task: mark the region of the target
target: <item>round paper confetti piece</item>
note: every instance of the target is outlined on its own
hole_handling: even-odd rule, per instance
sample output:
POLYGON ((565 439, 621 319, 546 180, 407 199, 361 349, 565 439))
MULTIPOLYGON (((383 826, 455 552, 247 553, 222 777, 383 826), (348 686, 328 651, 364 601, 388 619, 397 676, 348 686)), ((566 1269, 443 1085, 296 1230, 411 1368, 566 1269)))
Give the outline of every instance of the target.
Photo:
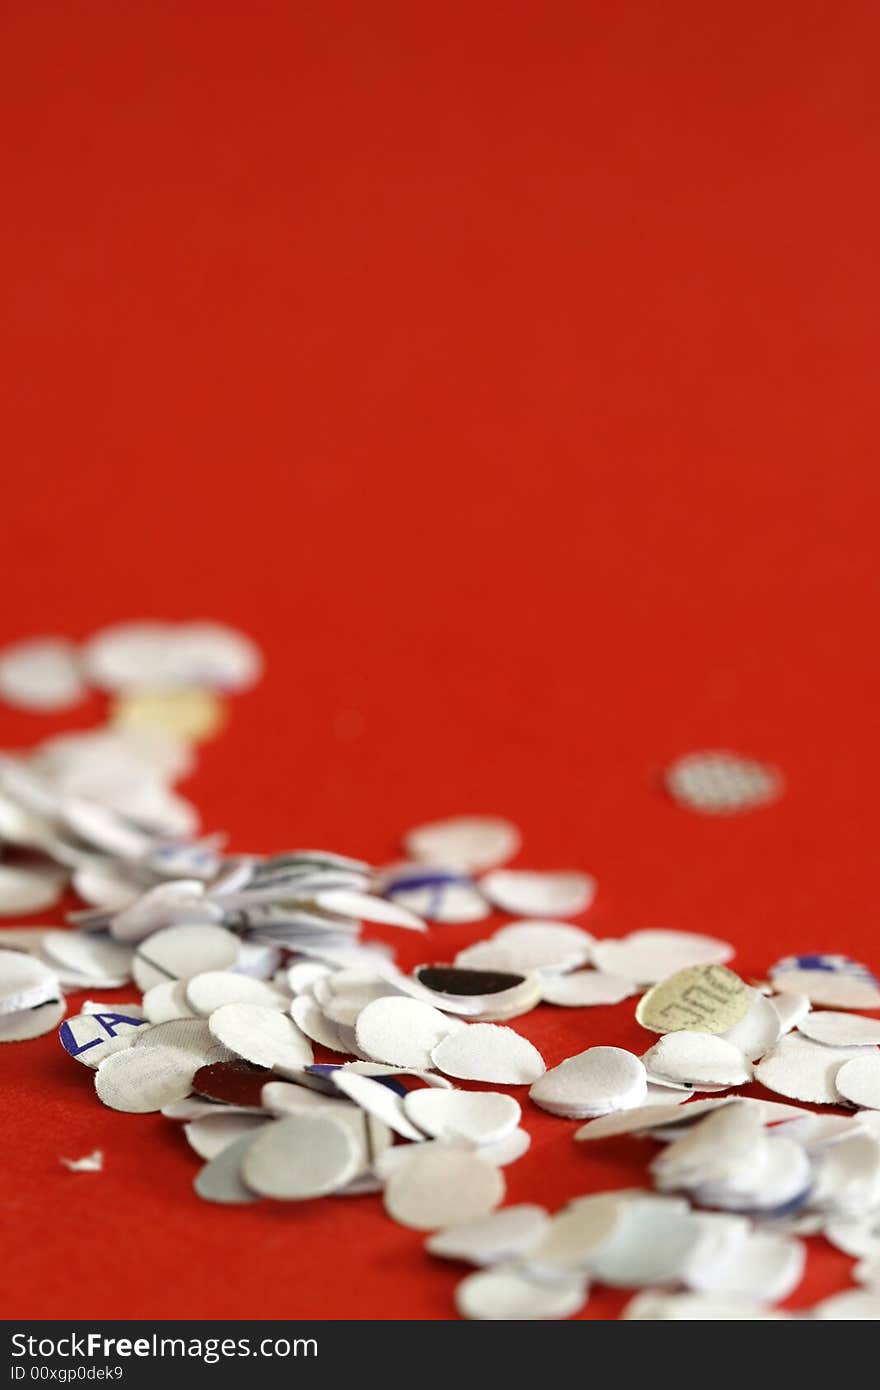
POLYGON ((85 1012, 67 1019, 59 1029, 59 1038, 66 1052, 77 1061, 96 1070, 101 1061, 112 1053, 126 1049, 132 1045, 136 1032, 147 1025, 140 1009, 126 1004, 109 1004, 101 1007, 97 1012, 85 1012))
POLYGON ((531 1085, 545 1072, 545 1063, 536 1048, 512 1029, 497 1025, 480 1023, 465 1026, 450 1034, 434 1047, 431 1056, 434 1065, 446 1075, 468 1080, 511 1085, 531 1085))
POLYGON ((244 1133, 223 1147, 208 1161, 195 1178, 193 1185, 196 1194, 204 1200, 225 1205, 250 1205, 258 1200, 257 1195, 242 1182, 241 1171, 243 1160, 256 1136, 252 1133, 244 1133))
POLYGON ((169 733, 192 743, 202 743, 214 738, 220 731, 227 717, 224 703, 210 690, 187 689, 183 690, 141 690, 124 694, 115 700, 110 712, 111 724, 126 729, 148 729, 169 733))
POLYGON ((176 667, 172 627, 168 623, 132 622, 108 627, 93 635, 83 649, 83 660, 89 679, 98 686, 111 691, 131 689, 157 688, 175 684, 176 667))
POLYGON ((478 1266, 490 1265, 522 1255, 539 1240, 549 1226, 550 1218, 544 1208, 536 1205, 524 1204, 502 1208, 476 1221, 453 1225, 428 1237, 425 1248, 432 1254, 444 1258, 467 1261, 478 1266))
POLYGON ((856 1014, 829 1010, 809 1012, 798 1024, 798 1032, 815 1041, 834 1046, 880 1046, 880 1019, 868 1018, 856 1014))
POLYGON ((358 1175, 372 1170, 380 1156, 391 1147, 393 1140, 391 1128, 367 1110, 342 1098, 335 1098, 302 1086, 280 1082, 269 1082, 263 1087, 262 1100, 264 1108, 277 1116, 320 1111, 338 1120, 352 1131, 358 1151, 358 1175))
POLYGON ((548 972, 543 976, 542 995, 545 1002, 564 1007, 588 1007, 617 1004, 635 993, 635 987, 631 980, 597 970, 579 970, 569 974, 559 974, 548 972))
POLYGON ((271 1123, 262 1129, 245 1153, 242 1165, 242 1176, 246 1185, 258 1194, 280 1200, 300 1200, 320 1196, 337 1190, 353 1179, 359 1167, 359 1150, 351 1129, 336 1118, 316 1111, 303 1111, 271 1123))
POLYGON ((406 1068, 429 1069, 432 1065, 432 1049, 452 1032, 464 1028, 459 1020, 449 1018, 430 1006, 419 1001, 395 996, 384 996, 368 1004, 358 1015, 355 1030, 358 1049, 374 1060, 406 1068))
POLYGON ((151 622, 133 622, 109 627, 94 635, 84 647, 83 658, 88 675, 95 684, 110 691, 167 690, 186 687, 207 687, 223 690, 243 689, 258 678, 263 666, 259 651, 247 637, 224 625, 212 623, 175 624, 151 622))
POLYGON ((840 1096, 849 1103, 857 1106, 880 1111, 880 1053, 873 1052, 867 1055, 846 1061, 835 1074, 835 1086, 840 1096))
POLYGON ((500 1141, 515 1130, 521 1117, 520 1105, 511 1097, 501 1093, 426 1088, 409 1092, 404 1099, 404 1111, 417 1127, 430 1136, 451 1141, 462 1140, 480 1145, 500 1141))
MULTIPOLYGON (((204 884, 197 880, 179 880, 156 885, 113 916, 110 926, 111 935, 118 940, 144 942, 147 937, 153 938, 162 930, 178 924, 217 923, 223 914, 223 907, 206 898, 204 884)), ((205 962, 199 967, 203 970, 213 968, 216 962, 205 962)), ((159 979, 152 979, 150 983, 157 983, 159 979)))
POLYGON ((516 916, 529 917, 565 917, 578 914, 589 907, 595 895, 596 883, 592 877, 577 871, 537 872, 533 871, 497 869, 480 879, 480 889, 495 906, 516 916))
POLYGON ((81 700, 87 692, 81 674, 78 653, 74 644, 62 638, 46 637, 23 641, 5 648, 0 653, 0 695, 10 705, 39 713, 48 713, 68 708, 81 700))
POLYGON ((500 948, 517 961, 517 968, 522 973, 538 970, 551 972, 571 970, 590 961, 594 940, 590 933, 580 928, 550 920, 534 919, 516 922, 499 929, 486 945, 500 948))
POLYGON ((443 1144, 417 1145, 389 1176, 385 1192, 385 1207, 392 1219, 411 1228, 428 1231, 480 1218, 501 1204, 505 1191, 504 1179, 497 1167, 483 1161, 472 1151, 443 1144))
POLYGON ((732 753, 721 751, 691 753, 677 760, 667 770, 666 783, 669 793, 680 805, 705 814, 728 814, 755 808, 774 800, 782 791, 782 778, 775 769, 732 753))
POLYGON ((106 982, 107 987, 114 987, 115 983, 124 983, 130 979, 133 949, 130 945, 116 941, 108 936, 66 930, 47 930, 43 938, 43 950, 58 964, 79 975, 86 976, 97 984, 106 982))
POLYGON ((325 1016, 316 1000, 306 995, 300 995, 292 1001, 289 1012, 295 1023, 306 1036, 314 1042, 332 1051, 348 1053, 349 1049, 342 1041, 336 1024, 325 1016))
POLYGON ((733 1086, 745 1084, 752 1079, 751 1065, 737 1047, 712 1034, 686 1031, 666 1034, 644 1055, 643 1061, 649 1073, 676 1083, 691 1086, 733 1086))
POLYGON ((168 1020, 162 1023, 147 1026, 137 1032, 132 1043, 133 1047, 146 1049, 157 1046, 175 1049, 194 1059, 197 1065, 203 1065, 208 1059, 217 1060, 224 1050, 217 1044, 211 1034, 206 1020, 190 1017, 168 1020))
POLYGON ((520 1126, 503 1139, 482 1145, 475 1150, 478 1157, 499 1167, 505 1167, 517 1161, 529 1150, 531 1143, 531 1138, 528 1132, 520 1126))
POLYGON ((195 1012, 188 1004, 185 991, 185 980, 162 981, 145 992, 143 998, 143 1006, 146 1019, 151 1025, 196 1016, 195 1012))
POLYGON ((88 862, 77 867, 74 871, 72 882, 77 895, 86 903, 114 912, 128 905, 139 895, 138 886, 131 882, 125 874, 106 867, 101 863, 92 863, 88 862))
POLYGON ((185 1124, 184 1129, 188 1142, 197 1154, 208 1162, 230 1144, 244 1135, 254 1137, 257 1130, 269 1121, 264 1116, 235 1113, 229 1114, 221 1113, 217 1115, 203 1115, 185 1124))
POLYGON ((293 995, 311 992, 312 987, 316 980, 326 977, 331 973, 330 967, 320 962, 306 961, 299 961, 289 966, 286 973, 287 985, 293 995))
POLYGON ((621 1201, 618 1221, 610 1237, 594 1253, 591 1263, 593 1274, 600 1281, 613 1287, 633 1287, 680 1282, 689 1256, 700 1238, 700 1226, 685 1200, 638 1193, 621 1201))
POLYGON ((56 973, 47 965, 25 952, 0 949, 0 1016, 32 1008, 57 998, 60 992, 56 973))
POLYGON ((164 1106, 189 1095, 195 1064, 179 1049, 160 1046, 137 1048, 133 1046, 105 1057, 95 1074, 96 1091, 103 1103, 113 1109, 133 1113, 147 1113, 160 1110, 164 1106))
POLYGON ((642 997, 636 1010, 636 1019, 645 1029, 662 1034, 680 1030, 693 1030, 714 1034, 723 1033, 744 1018, 750 1007, 751 999, 749 989, 737 975, 719 964, 690 967, 679 971, 655 985, 642 997))
POLYGON ((332 888, 315 893, 315 902, 323 911, 359 920, 419 931, 424 930, 425 924, 419 916, 398 904, 370 894, 345 888, 332 888))
POLYGON ((504 1021, 528 1012, 540 1002, 542 990, 542 978, 536 971, 521 975, 504 972, 474 971, 452 967, 416 967, 415 978, 396 974, 389 977, 394 985, 403 992, 431 1003, 443 1011, 477 1021, 504 1021), (451 992, 444 991, 441 987, 445 983, 452 987, 451 992), (485 993, 479 991, 482 982, 488 987, 485 993), (428 981, 436 981, 432 988, 428 981))
POLYGON ((645 1102, 647 1087, 646 1069, 639 1059, 624 1049, 612 1047, 595 1047, 567 1059, 558 1066, 548 1071, 530 1088, 530 1098, 542 1108, 556 1114, 573 1118, 583 1118, 638 1106, 645 1102))
POLYGON ((284 997, 267 982, 229 970, 210 970, 188 978, 184 985, 187 1001, 195 1013, 207 1017, 218 1008, 230 1003, 250 1003, 283 1010, 287 1003, 284 997))
POLYGON ((499 817, 481 817, 471 816, 451 818, 422 825, 408 832, 404 839, 405 850, 413 859, 426 863, 460 867, 472 871, 480 871, 505 862, 516 854, 520 845, 520 833, 513 824, 499 817))
POLYGON ((718 1296, 751 1299, 760 1303, 775 1303, 787 1298, 801 1282, 807 1252, 802 1242, 773 1232, 751 1231, 747 1228, 745 1234, 726 1243, 722 1257, 706 1258, 707 1246, 698 1244, 692 1253, 685 1271, 685 1281, 701 1291, 718 1296))
POLYGON ((44 1035, 54 1030, 64 1017, 65 1003, 63 999, 55 999, 23 1011, 0 1014, 0 1043, 27 1041, 44 1035))
POLYGON ((746 1299, 727 1300, 695 1294, 676 1294, 647 1290, 632 1299, 622 1313, 621 1320, 712 1320, 789 1320, 790 1314, 769 1310, 746 1299))
POLYGON ((461 1316, 469 1320, 557 1320, 571 1317, 585 1305, 588 1294, 585 1282, 577 1279, 544 1284, 532 1279, 519 1267, 503 1265, 469 1275, 456 1288, 456 1306, 461 1316))
POLYGON ((239 953, 239 939, 231 932, 220 926, 204 923, 170 926, 156 932, 139 945, 133 966, 135 977, 141 988, 148 988, 164 979, 188 979, 195 975, 214 970, 222 970, 236 963, 239 953))
POLYGON ((208 1026, 213 1037, 240 1058, 255 1065, 276 1069, 281 1072, 297 1072, 314 1061, 310 1043, 290 1017, 279 1011, 262 1005, 231 1003, 220 1007, 211 1014, 208 1020, 208 1026))
POLYGON ((529 1266, 544 1272, 588 1273, 594 1253, 609 1241, 621 1220, 621 1204, 613 1194, 598 1194, 575 1202, 557 1214, 551 1221, 540 1241, 528 1251, 529 1266))
POLYGON ((866 966, 844 955, 817 951, 813 954, 788 957, 777 963, 769 972, 774 988, 781 993, 805 994, 813 1004, 835 1009, 880 1009, 880 983, 866 966))
POLYGON ((262 674, 263 660, 260 650, 248 636, 227 625, 215 622, 193 622, 179 625, 173 632, 174 663, 179 683, 189 686, 204 686, 223 691, 241 691, 253 685, 262 674))
POLYGON ((725 1040, 738 1048, 752 1062, 762 1056, 774 1046, 782 1032, 780 1016, 769 999, 757 990, 749 989, 749 1009, 741 1020, 721 1034, 725 1040))
POLYGON ((575 1139, 591 1141, 631 1133, 648 1133, 653 1129, 665 1126, 682 1126, 691 1123, 701 1115, 727 1103, 725 1099, 708 1099, 688 1103, 684 1110, 672 1102, 650 1104, 619 1113, 610 1113, 594 1118, 575 1132, 575 1139))
POLYGON ((789 1032, 800 1024, 801 1020, 807 1016, 811 1009, 811 1001, 806 995, 795 993, 782 993, 766 996, 779 1021, 779 1033, 780 1037, 789 1032))
POLYGON ((835 1083, 837 1074, 845 1062, 863 1055, 860 1049, 830 1047, 813 1041, 799 1034, 791 1033, 781 1038, 774 1048, 764 1056, 755 1068, 755 1079, 772 1092, 798 1100, 816 1104, 840 1104, 840 1096, 835 1083))
POLYGON ((478 921, 490 915, 491 907, 474 882, 459 870, 421 864, 413 864, 400 867, 383 876, 382 889, 384 896, 420 917, 434 922, 454 924, 478 921))
POLYGON ((0 916, 20 916, 44 911, 58 902, 63 892, 64 878, 53 870, 41 871, 0 863, 0 916))
POLYGON ((593 948, 593 963, 599 969, 631 979, 638 985, 652 985, 687 967, 711 964, 723 964, 733 956, 734 950, 728 943, 698 934, 662 929, 645 929, 631 934, 620 940, 597 940, 593 948))
POLYGON ((378 1079, 352 1071, 344 1066, 333 1072, 335 1087, 369 1115, 406 1139, 420 1143, 424 1136, 406 1115, 401 1096, 378 1079))

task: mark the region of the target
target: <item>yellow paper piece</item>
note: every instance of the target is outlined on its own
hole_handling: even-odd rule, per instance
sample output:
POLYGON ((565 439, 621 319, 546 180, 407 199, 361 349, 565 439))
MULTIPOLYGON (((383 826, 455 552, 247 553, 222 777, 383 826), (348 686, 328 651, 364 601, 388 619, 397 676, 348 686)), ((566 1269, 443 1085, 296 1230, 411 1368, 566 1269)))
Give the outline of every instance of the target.
POLYGON ((111 722, 116 726, 132 729, 158 729, 191 742, 200 743, 215 737, 226 721, 226 704, 214 692, 201 689, 142 691, 123 695, 116 699, 112 707, 111 722))
POLYGON ((723 966, 710 964, 683 969, 654 985, 641 999, 636 1011, 637 1021, 645 1028, 660 1034, 682 1030, 709 1032, 715 1034, 725 1032, 743 1018, 749 1009, 751 1000, 749 989, 737 975, 723 966))

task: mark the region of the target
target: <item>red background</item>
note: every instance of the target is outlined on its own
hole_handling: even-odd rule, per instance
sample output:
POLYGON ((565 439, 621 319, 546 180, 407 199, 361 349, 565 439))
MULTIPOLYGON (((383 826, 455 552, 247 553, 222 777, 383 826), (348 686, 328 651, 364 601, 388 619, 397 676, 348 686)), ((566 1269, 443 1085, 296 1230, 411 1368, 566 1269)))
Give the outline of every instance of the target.
MULTIPOLYGON (((265 683, 235 702, 230 725, 186 790, 235 849, 278 850, 307 842, 387 861, 409 824, 459 810, 505 812, 524 828, 523 864, 589 868, 601 887, 585 925, 602 935, 654 924, 714 932, 736 942, 738 968, 758 974, 789 950, 843 949, 877 966, 876 725, 880 683, 877 636, 877 106, 871 62, 880 28, 872 3, 444 3, 64 3, 8 7, 1 39, 5 210, 0 235, 7 304, 2 348, 4 640, 52 630, 82 636, 104 622, 138 616, 218 616, 254 633, 268 656, 265 683), (672 754, 725 745, 781 764, 789 789, 778 806, 728 822, 687 815, 662 796, 657 774, 672 754)), ((190 1194, 197 1162, 171 1121, 109 1112, 90 1093, 91 1077, 50 1038, 3 1049, 2 1309, 6 1316, 184 1316, 449 1317, 460 1268, 425 1256, 420 1235, 391 1224, 374 1198, 222 1211, 190 1194), (105 1148, 103 1175, 69 1175, 58 1159, 105 1148)), ((526 1105, 533 1150, 508 1172, 510 1199, 558 1203, 578 1192, 641 1181, 649 1147, 575 1148, 570 1125, 526 1105)), ((645 1046, 629 1005, 589 1011, 539 1010, 517 1024, 554 1062, 595 1042, 645 1046)), ((62 720, 2 711, 1 742, 12 747, 103 717, 99 698, 62 720)), ((816 1240, 796 1307, 845 1284, 850 1261, 816 1240)), ((481 932, 436 930, 428 947, 405 940, 402 961, 442 957, 481 932)), ((624 1298, 598 1291, 585 1316, 610 1316, 624 1298)))

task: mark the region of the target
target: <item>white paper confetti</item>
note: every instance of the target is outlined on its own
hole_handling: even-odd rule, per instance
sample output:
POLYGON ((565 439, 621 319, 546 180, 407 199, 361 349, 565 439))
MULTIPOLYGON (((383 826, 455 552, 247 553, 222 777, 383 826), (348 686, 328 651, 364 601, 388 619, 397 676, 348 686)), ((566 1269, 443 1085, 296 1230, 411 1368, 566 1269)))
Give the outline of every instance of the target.
POLYGON ((355 1029, 358 1048, 371 1059, 400 1066, 425 1069, 432 1066, 432 1050, 449 1035, 463 1027, 460 1021, 449 1017, 428 1005, 412 999, 391 996, 378 999, 367 1005, 358 1015, 355 1029))
POLYGON ((504 1179, 497 1167, 483 1161, 468 1149, 444 1144, 415 1146, 389 1176, 385 1191, 385 1206, 388 1213, 398 1223, 415 1229, 428 1231, 477 1219, 501 1204, 505 1190, 504 1179))
POLYGON ((631 934, 620 940, 605 939, 596 942, 593 948, 593 962, 598 969, 631 979, 638 985, 652 985, 687 967, 712 964, 722 965, 734 955, 733 947, 725 942, 697 934, 663 929, 645 929, 631 934))
POLYGON ((134 1113, 146 1113, 159 1110, 164 1106, 188 1095, 198 1062, 176 1048, 157 1046, 139 1049, 133 1046, 103 1058, 96 1072, 96 1091, 103 1103, 113 1109, 134 1113))
POLYGON ((184 1129, 188 1142, 197 1154, 207 1161, 212 1159, 231 1143, 245 1135, 253 1136, 268 1120, 264 1116, 250 1114, 228 1113, 223 1106, 219 1114, 203 1114, 185 1124, 184 1129))
POLYGON ((835 1072, 834 1083, 839 1096, 851 1104, 880 1111, 880 1053, 872 1052, 864 1056, 847 1061, 835 1072))
POLYGON ((291 1018, 276 1010, 262 1005, 233 1003, 222 1006, 211 1014, 207 1022, 212 1036, 220 1043, 238 1056, 256 1065, 275 1069, 282 1073, 295 1073, 314 1060, 310 1043, 291 1018))
POLYGON ((93 984, 110 988, 125 984, 131 977, 132 947, 103 935, 49 929, 43 937, 43 950, 53 963, 89 980, 93 984))
POLYGON ((644 1055, 643 1061, 650 1074, 691 1086, 740 1086, 751 1080, 752 1067, 738 1047, 715 1035, 689 1031, 666 1034, 644 1055))
POLYGON ((431 1254, 447 1259, 460 1260, 479 1266, 491 1265, 523 1255, 539 1240, 550 1224, 550 1217, 543 1207, 535 1205, 524 1204, 503 1208, 475 1221, 455 1224, 430 1236, 425 1247, 431 1254))
POLYGON ((36 1007, 58 997, 59 989, 57 974, 46 964, 23 952, 0 949, 0 1017, 36 1007))
POLYGON ((187 1001, 195 1013, 206 1017, 225 1004, 236 1003, 258 1004, 269 1008, 286 1009, 287 1001, 281 993, 265 981, 232 971, 214 969, 193 976, 185 981, 184 988, 187 1001))
POLYGON ((299 1200, 324 1195, 342 1187, 356 1175, 359 1164, 359 1149, 350 1128, 334 1116, 321 1112, 304 1111, 275 1121, 263 1128, 245 1152, 241 1171, 245 1184, 258 1194, 281 1200, 299 1200))
POLYGON ((63 892, 63 878, 57 872, 38 870, 7 864, 0 864, 0 916, 20 916, 44 911, 57 903, 63 892))
POLYGON ((194 923, 169 926, 156 932, 139 945, 132 964, 134 977, 140 988, 145 989, 169 979, 188 979, 203 972, 223 970, 235 964, 239 953, 239 943, 233 933, 218 925, 194 923))
POLYGON ((576 915, 589 907, 596 893, 596 881, 588 875, 575 871, 553 872, 539 872, 524 870, 496 869, 480 879, 480 889, 495 906, 516 916, 542 918, 564 917, 576 915))
POLYGON ((183 1018, 196 1017, 196 1012, 188 1003, 186 992, 186 980, 165 980, 149 989, 143 994, 143 1006, 146 1019, 151 1025, 183 1018))
POLYGON ((243 1160, 256 1136, 252 1133, 245 1133, 223 1147, 208 1161, 195 1178, 193 1185, 195 1193, 204 1200, 224 1205, 250 1205, 258 1200, 257 1194, 244 1183, 241 1174, 243 1160))
POLYGON ((609 1243, 623 1218, 623 1205, 616 1194, 595 1194, 574 1201, 552 1218, 541 1237, 526 1253, 529 1268, 537 1274, 556 1276, 560 1274, 580 1274, 585 1277, 592 1268, 596 1253, 609 1243))
POLYGON ((853 1013, 824 1010, 808 1013, 798 1024, 798 1031, 804 1036, 821 1043, 832 1046, 856 1046, 875 1047, 880 1045, 880 1019, 864 1017, 853 1013))
POLYGON ((10 704, 22 709, 48 713, 68 708, 84 698, 86 688, 82 678, 77 650, 74 644, 63 638, 47 637, 27 640, 5 648, 0 654, 0 697, 10 704))
POLYGON ((346 1096, 370 1115, 384 1124, 403 1138, 420 1143, 425 1135, 407 1116, 402 1097, 375 1078, 363 1075, 345 1067, 333 1073, 335 1085, 342 1094, 346 1096))
POLYGON ((25 1010, 0 1014, 0 1043, 20 1042, 34 1039, 53 1031, 64 1016, 65 1004, 63 999, 56 999, 25 1010))
POLYGON ((633 1194, 620 1203, 620 1217, 609 1239, 593 1255, 591 1266, 596 1279, 615 1288, 680 1283, 689 1257, 699 1239, 699 1226, 687 1203, 681 1199, 644 1194, 633 1194))
POLYGON ((571 1007, 591 1007, 616 1004, 628 998, 637 991, 633 982, 618 975, 610 974, 597 970, 578 970, 570 974, 557 974, 548 972, 544 975, 542 988, 544 1001, 558 1006, 571 1007))
POLYGON ((770 972, 774 988, 781 993, 805 994, 813 1004, 835 1009, 880 1009, 880 984, 868 968, 844 955, 825 953, 816 953, 811 955, 789 957, 777 963, 770 972))
POLYGON ((529 1094, 535 1103, 554 1114, 577 1118, 600 1115, 641 1105, 646 1098, 647 1082, 645 1067, 637 1057, 623 1049, 611 1047, 595 1047, 567 1059, 558 1066, 548 1071, 533 1084, 529 1094))
POLYGON ((434 1065, 448 1076, 496 1084, 531 1085, 546 1070, 543 1058, 534 1046, 512 1029, 494 1024, 474 1024, 464 1026, 449 1034, 432 1049, 431 1058, 434 1065))
POLYGON ((403 839, 408 854, 414 859, 426 863, 457 866, 472 871, 488 869, 505 862, 517 853, 520 843, 520 833, 510 822, 498 817, 465 816, 433 822, 413 829, 403 839))
POLYGON ((587 1301, 588 1289, 584 1280, 574 1279, 548 1285, 529 1278, 525 1272, 516 1266, 497 1266, 470 1275, 457 1286, 456 1293, 456 1306, 462 1317, 471 1320, 544 1320, 568 1318, 580 1311, 587 1301))
POLYGON ((517 1128, 521 1115, 520 1105, 510 1096, 495 1092, 449 1090, 425 1088, 409 1092, 404 1099, 404 1109, 409 1119, 428 1136, 452 1141, 463 1140, 480 1145, 501 1141, 517 1128))
POLYGON ((840 1104, 840 1097, 835 1084, 835 1078, 844 1062, 861 1055, 859 1049, 835 1048, 816 1043, 801 1035, 792 1033, 782 1037, 776 1045, 755 1067, 755 1079, 770 1090, 797 1100, 820 1104, 840 1104))

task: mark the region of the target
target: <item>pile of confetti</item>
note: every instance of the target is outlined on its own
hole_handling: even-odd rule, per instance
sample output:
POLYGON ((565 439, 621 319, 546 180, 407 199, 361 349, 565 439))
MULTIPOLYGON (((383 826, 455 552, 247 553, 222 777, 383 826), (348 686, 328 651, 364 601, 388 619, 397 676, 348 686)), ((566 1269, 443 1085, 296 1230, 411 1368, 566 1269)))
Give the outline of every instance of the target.
MULTIPOLYGON (((0 1042, 24 1041, 58 1028, 62 1046, 93 1078, 98 1101, 121 1112, 160 1112, 179 1123, 203 1164, 193 1185, 199 1199, 220 1204, 308 1200, 339 1192, 381 1200, 390 1220, 427 1234, 428 1255, 475 1267, 456 1288, 457 1311, 469 1319, 560 1319, 580 1312, 594 1284, 637 1290, 622 1316, 631 1319, 872 1319, 880 1316, 880 1020, 859 1012, 880 1009, 880 986, 868 968, 841 955, 813 954, 779 960, 765 982, 746 982, 729 968, 733 946, 705 935, 649 929, 602 941, 564 920, 588 909, 596 883, 581 870, 546 872, 504 867, 520 851, 520 832, 502 817, 460 817, 417 827, 404 836, 405 861, 381 869, 330 851, 303 849, 268 857, 224 853, 222 836, 198 838, 196 811, 172 789, 192 767, 193 745, 223 724, 222 692, 244 689, 263 666, 254 644, 224 626, 203 624, 128 624, 100 633, 81 648, 56 638, 24 643, 0 655, 0 694, 34 711, 67 708, 94 685, 112 695, 109 726, 52 738, 28 754, 0 758, 0 912, 9 917, 46 910, 71 886, 83 903, 66 928, 10 927, 0 932, 0 1042), (554 1214, 537 1205, 505 1206, 505 1170, 530 1148, 523 1105, 583 1123, 573 1138, 584 1150, 622 1133, 644 1137, 650 1188, 576 1196, 554 1214), (511 1024, 540 1004, 585 1010, 630 999, 650 1044, 641 1057, 617 1047, 594 1045, 548 1070, 539 1051, 511 1024), (497 910, 516 919, 447 961, 401 972, 388 946, 361 938, 362 923, 424 933, 429 923, 477 923, 497 910), (820 1233, 854 1260, 854 1286, 799 1315, 776 1310, 803 1278, 807 1238, 820 1233), (66 1019, 63 990, 119 990, 134 981, 139 1002, 90 1002, 66 1019), (784 1101, 736 1096, 754 1080, 784 1101), (339 1060, 315 1064, 314 1044, 339 1060), (460 1089, 457 1080, 502 1089, 460 1089)), ((730 814, 766 803, 783 791, 778 771, 714 750, 681 758, 666 774, 668 794, 700 814, 730 814)), ((101 1173, 104 1155, 60 1160, 75 1173, 101 1173)))

